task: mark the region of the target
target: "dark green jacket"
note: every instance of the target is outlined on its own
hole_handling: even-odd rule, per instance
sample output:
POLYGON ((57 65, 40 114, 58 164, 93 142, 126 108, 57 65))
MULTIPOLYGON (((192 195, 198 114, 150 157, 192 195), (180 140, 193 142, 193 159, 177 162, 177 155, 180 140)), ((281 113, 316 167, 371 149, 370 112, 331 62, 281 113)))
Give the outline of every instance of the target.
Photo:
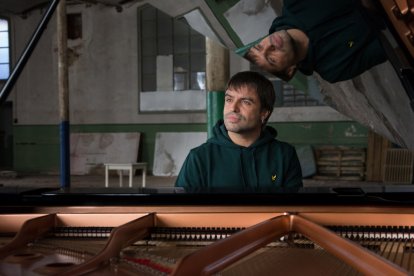
POLYGON ((279 30, 296 28, 305 32, 310 40, 307 56, 297 67, 303 74, 310 75, 314 71, 318 72, 322 78, 330 82, 335 82, 350 79, 362 73, 372 67, 386 61, 386 56, 378 37, 379 29, 386 27, 384 23, 369 13, 361 4, 359 0, 285 0, 282 15, 274 20, 270 29, 269 34, 279 30))
POLYGON ((294 147, 284 142, 279 141, 275 139, 277 133, 274 128, 267 126, 257 141, 247 148, 234 144, 230 139, 224 124, 222 120, 218 121, 213 130, 213 137, 200 146, 191 150, 184 163, 175 184, 177 187, 194 188, 233 188, 237 189, 248 188, 252 189, 271 188, 298 188, 302 186, 302 176, 300 164, 294 147))

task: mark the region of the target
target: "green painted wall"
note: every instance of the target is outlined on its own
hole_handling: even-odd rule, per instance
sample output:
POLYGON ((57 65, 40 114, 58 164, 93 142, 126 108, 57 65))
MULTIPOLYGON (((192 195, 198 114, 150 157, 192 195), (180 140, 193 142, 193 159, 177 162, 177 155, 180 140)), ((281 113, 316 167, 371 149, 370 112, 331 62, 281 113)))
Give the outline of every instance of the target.
MULTIPOLYGON (((52 125, 43 126, 33 125, 15 125, 13 129, 14 137, 14 170, 21 172, 59 172, 59 130, 58 126, 52 125)), ((368 129, 355 122, 319 122, 315 123, 275 123, 270 124, 277 129, 279 134, 278 139, 289 142, 295 145, 341 145, 361 147, 366 147, 367 143, 368 129)), ((195 132, 199 131, 206 132, 206 124, 139 124, 135 125, 75 125, 71 126, 71 133, 82 132, 142 132, 142 137, 141 152, 139 158, 140 161, 147 161, 151 171, 153 165, 155 142, 155 136, 157 132, 195 132)))
MULTIPOLYGON (((59 172, 59 127, 55 125, 40 126, 36 125, 17 125, 13 127, 14 141, 14 169, 23 172, 59 172)), ((141 146, 140 161, 148 161, 150 170, 152 170, 153 158, 155 143, 155 136, 157 132, 189 132, 206 131, 206 124, 147 124, 131 125, 72 125, 70 128, 71 133, 102 132, 141 132, 141 146)))

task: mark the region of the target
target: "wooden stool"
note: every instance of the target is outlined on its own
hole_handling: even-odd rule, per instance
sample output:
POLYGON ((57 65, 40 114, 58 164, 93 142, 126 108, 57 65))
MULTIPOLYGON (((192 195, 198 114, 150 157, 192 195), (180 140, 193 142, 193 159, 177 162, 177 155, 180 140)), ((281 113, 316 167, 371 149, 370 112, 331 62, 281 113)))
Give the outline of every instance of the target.
POLYGON ((108 187, 109 177, 109 170, 117 170, 119 174, 119 178, 120 182, 119 183, 120 187, 122 187, 123 171, 124 170, 128 170, 129 172, 129 185, 130 189, 132 187, 133 177, 137 169, 142 169, 142 187, 145 187, 146 183, 146 174, 147 164, 148 163, 145 162, 141 163, 110 163, 104 164, 105 166, 105 187, 108 187))

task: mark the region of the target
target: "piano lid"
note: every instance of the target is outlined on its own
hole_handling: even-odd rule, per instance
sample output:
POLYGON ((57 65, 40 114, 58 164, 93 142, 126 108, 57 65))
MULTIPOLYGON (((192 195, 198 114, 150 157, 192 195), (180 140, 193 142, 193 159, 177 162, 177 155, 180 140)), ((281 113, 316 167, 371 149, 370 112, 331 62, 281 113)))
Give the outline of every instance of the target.
MULTIPOLYGON (((380 134, 400 146, 414 149, 414 90, 413 56, 414 49, 412 32, 404 36, 400 30, 414 25, 406 20, 413 17, 408 14, 414 10, 410 1, 397 1, 380 0, 371 2, 382 16, 389 28, 383 33, 388 45, 387 54, 390 60, 365 72, 361 75, 351 80, 334 83, 327 82, 316 75, 325 98, 325 103, 352 119, 380 134)), ((147 2, 171 16, 185 18, 189 25, 197 31, 217 41, 232 51, 267 34, 270 25, 274 18, 280 15, 283 7, 283 0, 262 1, 264 0, 246 1, 181 0, 178 6, 174 0, 151 0, 147 2)), ((51 2, 44 0, 23 0, 19 1, 5 0, 0 2, 0 13, 24 15, 29 12, 40 7, 45 7, 51 2)), ((135 8, 139 5, 130 4, 136 1, 120 0, 95 0, 97 1, 86 1, 90 4, 100 4, 115 8, 122 17, 122 9, 135 8)), ((68 4, 78 3, 83 1, 75 1, 67 0, 68 4)))
POLYGON ((220 205, 229 206, 239 205, 248 206, 274 206, 315 205, 322 206, 327 205, 358 206, 412 206, 414 202, 414 187, 405 185, 382 186, 375 185, 362 187, 310 187, 302 188, 296 191, 279 189, 249 190, 224 189, 184 190, 180 188, 79 188, 62 189, 54 188, 32 189, 20 189, 0 188, 0 205, 4 207, 11 206, 114 206, 193 206, 201 205, 214 206, 220 205))

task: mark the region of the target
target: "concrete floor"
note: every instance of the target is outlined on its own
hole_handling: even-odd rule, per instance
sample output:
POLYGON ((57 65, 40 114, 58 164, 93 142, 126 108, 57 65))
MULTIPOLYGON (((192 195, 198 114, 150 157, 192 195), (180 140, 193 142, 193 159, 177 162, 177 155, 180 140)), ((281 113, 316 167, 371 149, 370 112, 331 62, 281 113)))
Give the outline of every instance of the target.
MULTIPOLYGON (((32 187, 36 188, 41 187, 60 187, 60 182, 59 175, 48 175, 32 174, 18 175, 12 174, 8 175, 0 175, 0 187, 32 187)), ((105 175, 72 175, 70 179, 71 187, 77 188, 92 187, 105 187, 105 175)), ((146 187, 151 188, 173 187, 176 179, 176 177, 164 177, 147 175, 146 180, 146 187)), ((119 187, 119 178, 116 174, 109 177, 109 187, 119 187)), ((142 175, 136 175, 133 179, 133 187, 137 187, 141 185, 142 181, 142 175)), ((128 176, 123 176, 123 187, 128 187, 128 176)))

